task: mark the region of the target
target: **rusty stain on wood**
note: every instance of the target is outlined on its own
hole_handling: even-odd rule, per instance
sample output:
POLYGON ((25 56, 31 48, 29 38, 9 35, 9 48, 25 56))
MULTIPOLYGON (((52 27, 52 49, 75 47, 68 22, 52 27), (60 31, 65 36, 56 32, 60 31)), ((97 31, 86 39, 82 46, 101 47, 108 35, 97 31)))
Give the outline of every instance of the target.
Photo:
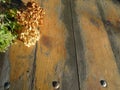
POLYGON ((52 48, 52 43, 51 45, 52 41, 52 37, 50 40, 50 37, 46 36, 42 36, 41 39, 41 43, 45 44, 43 45, 49 48, 52 48))

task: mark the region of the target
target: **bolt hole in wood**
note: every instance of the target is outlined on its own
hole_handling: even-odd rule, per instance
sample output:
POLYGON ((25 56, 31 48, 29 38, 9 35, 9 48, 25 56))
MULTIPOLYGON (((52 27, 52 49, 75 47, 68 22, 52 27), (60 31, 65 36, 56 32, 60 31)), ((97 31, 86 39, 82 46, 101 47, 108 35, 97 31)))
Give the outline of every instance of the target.
POLYGON ((9 90, 10 86, 10 82, 5 82, 4 85, 4 90, 9 90))
POLYGON ((52 85, 55 90, 56 90, 60 88, 60 84, 59 81, 52 81, 52 85))
POLYGON ((110 21, 108 20, 104 22, 106 23, 105 24, 109 26, 112 25, 110 21))
POLYGON ((100 84, 103 88, 107 87, 107 83, 106 80, 100 80, 100 84))

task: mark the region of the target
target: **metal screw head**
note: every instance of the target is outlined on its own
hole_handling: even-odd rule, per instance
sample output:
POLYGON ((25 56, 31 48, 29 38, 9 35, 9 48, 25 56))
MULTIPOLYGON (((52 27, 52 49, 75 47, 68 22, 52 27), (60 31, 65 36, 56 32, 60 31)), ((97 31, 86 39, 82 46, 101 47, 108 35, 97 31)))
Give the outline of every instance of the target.
POLYGON ((55 89, 59 89, 60 87, 60 83, 58 81, 54 81, 53 80, 52 85, 55 89))
POLYGON ((104 80, 100 80, 100 83, 102 87, 107 87, 107 82, 104 80))
POLYGON ((5 82, 4 87, 5 90, 8 90, 10 87, 10 82, 5 82))

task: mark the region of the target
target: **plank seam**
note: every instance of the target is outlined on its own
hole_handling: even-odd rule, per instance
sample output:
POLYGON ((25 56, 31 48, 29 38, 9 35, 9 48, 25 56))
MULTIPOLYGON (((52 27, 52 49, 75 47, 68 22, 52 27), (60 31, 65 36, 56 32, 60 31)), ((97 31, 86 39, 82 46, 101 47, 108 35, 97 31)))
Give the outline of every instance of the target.
POLYGON ((32 72, 31 76, 32 74, 31 86, 31 90, 34 90, 35 81, 35 77, 36 67, 36 61, 37 53, 37 49, 38 47, 36 42, 35 49, 34 57, 33 66, 32 72))
POLYGON ((73 23, 73 19, 72 8, 72 4, 71 0, 70 0, 70 4, 68 5, 70 5, 70 9, 71 19, 72 26, 71 26, 73 31, 73 35, 74 39, 73 39, 75 47, 75 51, 76 61, 75 59, 76 62, 77 70, 78 82, 78 86, 79 90, 80 90, 80 83, 79 72, 78 68, 77 55, 76 43, 75 39, 75 35, 73 23))

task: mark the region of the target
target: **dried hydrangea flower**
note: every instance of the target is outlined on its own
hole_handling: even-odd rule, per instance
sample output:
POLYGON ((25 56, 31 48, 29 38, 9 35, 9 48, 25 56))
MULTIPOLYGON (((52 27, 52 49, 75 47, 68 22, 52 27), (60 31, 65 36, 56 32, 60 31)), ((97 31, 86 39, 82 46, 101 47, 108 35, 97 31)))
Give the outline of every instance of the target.
POLYGON ((45 13, 43 9, 43 8, 40 7, 37 3, 33 2, 28 2, 27 7, 25 10, 21 10, 17 12, 17 17, 18 23, 22 26, 22 30, 20 30, 19 39, 24 42, 25 45, 29 47, 36 44, 36 40, 37 42, 40 38, 40 31, 37 29, 39 28, 42 23, 43 25, 43 18, 45 13))

